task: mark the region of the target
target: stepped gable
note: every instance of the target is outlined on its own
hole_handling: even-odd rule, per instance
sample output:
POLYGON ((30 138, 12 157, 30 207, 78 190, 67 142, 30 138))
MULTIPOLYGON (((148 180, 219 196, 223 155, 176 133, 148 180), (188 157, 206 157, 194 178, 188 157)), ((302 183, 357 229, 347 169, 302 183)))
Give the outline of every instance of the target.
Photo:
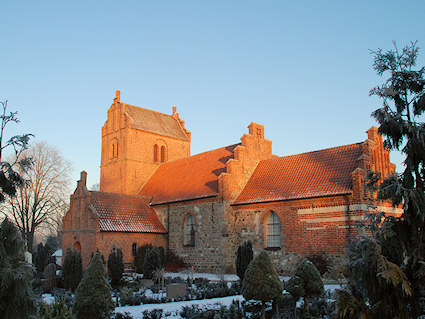
POLYGON ((136 106, 125 104, 126 108, 126 113, 131 119, 131 128, 170 137, 185 140, 189 140, 187 135, 188 131, 184 129, 184 122, 178 118, 178 115, 174 116, 146 109, 136 106))
POLYGON ((99 222, 100 226, 100 231, 111 232, 130 232, 153 233, 166 233, 164 228, 153 209, 149 208, 149 202, 147 198, 139 196, 90 191, 91 197, 92 197, 91 204, 100 218, 99 222))
POLYGON ((150 197, 152 205, 183 201, 203 198, 217 196, 219 192, 218 187, 218 177, 221 173, 226 172, 226 164, 228 160, 234 158, 234 149, 241 144, 236 144, 177 160, 161 164, 143 187, 139 194, 150 197))
POLYGON ((357 161, 362 153, 362 143, 347 145, 307 153, 264 160, 259 163, 246 185, 235 201, 232 205, 236 205, 289 200, 347 194, 352 193, 352 186, 351 173, 357 168, 357 161))

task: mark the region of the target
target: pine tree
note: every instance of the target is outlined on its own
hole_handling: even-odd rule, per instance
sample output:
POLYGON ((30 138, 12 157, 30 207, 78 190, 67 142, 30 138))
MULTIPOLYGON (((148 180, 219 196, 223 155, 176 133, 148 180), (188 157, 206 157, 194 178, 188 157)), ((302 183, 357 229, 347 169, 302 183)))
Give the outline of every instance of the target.
POLYGON ((144 278, 148 279, 152 279, 154 273, 157 269, 161 268, 161 257, 160 250, 156 247, 152 247, 146 251, 146 253, 143 264, 143 272, 144 278))
POLYGON ((105 275, 104 265, 99 254, 97 252, 91 260, 83 277, 76 291, 74 305, 74 310, 76 313, 78 319, 96 319, 109 318, 115 308, 115 306, 111 296, 111 288, 105 275))
POLYGON ((118 285, 122 277, 124 270, 123 256, 122 251, 121 249, 115 250, 115 248, 113 248, 112 252, 109 254, 107 266, 108 268, 108 273, 111 280, 111 285, 114 286, 118 285))
POLYGON ((33 275, 33 268, 25 261, 24 254, 24 242, 18 229, 6 218, 0 225, 0 317, 6 319, 21 319, 28 318, 35 310, 34 300, 31 283, 33 275))
POLYGON ((64 261, 62 269, 63 277, 64 287, 74 292, 81 280, 82 276, 82 261, 81 254, 76 250, 74 254, 70 249, 67 249, 66 255, 64 261))
POLYGON ((237 251, 236 266, 236 272, 241 282, 243 281, 245 272, 249 264, 252 260, 253 258, 253 254, 252 245, 251 241, 248 241, 243 244, 239 246, 237 251))
MULTIPOLYGON (((350 318, 355 315, 367 318, 416 318, 425 314, 425 291, 424 287, 425 269, 425 196, 424 192, 425 178, 425 123, 421 122, 425 109, 425 68, 414 70, 419 49, 416 43, 412 43, 400 51, 394 43, 395 49, 385 52, 380 49, 374 53, 374 68, 379 76, 389 72, 389 77, 383 84, 372 89, 369 93, 382 99, 384 105, 371 114, 380 124, 379 131, 385 138, 384 145, 391 150, 400 150, 405 156, 405 168, 403 174, 395 174, 383 181, 379 187, 378 200, 392 200, 393 205, 402 205, 404 211, 400 219, 382 214, 370 216, 369 229, 372 235, 371 237, 362 236, 350 247, 347 267, 350 274, 347 289, 338 292, 338 309, 341 318, 350 318)), ((372 180, 376 183, 380 174, 371 173, 372 180)))
POLYGON ((296 301, 298 301, 300 297, 303 297, 304 301, 305 308, 308 315, 309 310, 308 299, 314 297, 318 297, 324 294, 324 285, 319 271, 314 264, 307 259, 304 259, 297 267, 296 274, 289 279, 285 284, 285 289, 293 296, 296 301))
POLYGON ((253 259, 246 270, 244 279, 242 283, 242 293, 245 299, 249 300, 253 299, 262 301, 262 318, 265 318, 265 302, 276 300, 282 294, 282 285, 276 271, 268 254, 264 250, 260 254, 253 259))

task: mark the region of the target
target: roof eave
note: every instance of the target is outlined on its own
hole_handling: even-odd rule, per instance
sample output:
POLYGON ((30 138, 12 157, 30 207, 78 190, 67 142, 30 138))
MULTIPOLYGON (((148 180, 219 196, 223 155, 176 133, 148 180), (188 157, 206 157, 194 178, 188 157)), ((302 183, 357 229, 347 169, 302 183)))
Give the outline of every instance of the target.
POLYGON ((213 195, 208 195, 195 197, 191 198, 183 199, 177 199, 169 201, 165 201, 156 203, 154 202, 149 205, 151 206, 157 206, 167 204, 177 203, 190 201, 203 199, 208 198, 217 197, 218 195, 219 194, 215 194, 213 195))
POLYGON ((272 200, 261 201, 245 202, 240 203, 236 202, 229 205, 231 206, 240 206, 247 205, 260 204, 278 202, 283 202, 300 200, 311 199, 319 198, 332 197, 346 195, 352 194, 352 190, 347 192, 343 192, 335 194, 328 195, 312 196, 301 197, 293 198, 282 199, 272 200))

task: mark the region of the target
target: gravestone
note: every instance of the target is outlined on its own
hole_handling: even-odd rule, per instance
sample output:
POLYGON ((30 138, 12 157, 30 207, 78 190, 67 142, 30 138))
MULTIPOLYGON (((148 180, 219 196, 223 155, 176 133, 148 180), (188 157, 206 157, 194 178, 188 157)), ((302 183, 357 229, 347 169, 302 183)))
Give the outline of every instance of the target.
POLYGON ((177 284, 173 284, 167 285, 166 289, 167 293, 167 297, 168 299, 177 298, 184 298, 186 295, 186 285, 181 283, 175 283, 177 284))
POLYGON ((51 291, 52 288, 56 287, 56 264, 52 263, 49 263, 45 268, 43 272, 43 275, 44 279, 43 284, 44 288, 48 291, 51 291))

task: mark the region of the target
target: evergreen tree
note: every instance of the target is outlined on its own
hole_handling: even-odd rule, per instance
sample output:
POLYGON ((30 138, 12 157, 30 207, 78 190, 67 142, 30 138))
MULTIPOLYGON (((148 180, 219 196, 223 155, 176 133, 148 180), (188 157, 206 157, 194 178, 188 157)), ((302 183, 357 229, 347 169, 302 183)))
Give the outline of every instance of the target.
POLYGON ((74 254, 70 249, 67 249, 66 255, 64 261, 62 269, 63 277, 64 287, 74 292, 81 280, 82 276, 82 261, 81 254, 76 250, 74 254))
POLYGON ((241 282, 243 281, 245 272, 249 264, 252 260, 253 258, 253 254, 252 245, 251 241, 248 241, 243 244, 239 246, 237 251, 236 266, 236 272, 241 282))
POLYGON ((63 299, 57 299, 55 298, 54 302, 51 304, 42 304, 36 316, 31 317, 31 319, 76 319, 75 313, 74 315, 71 307, 68 307, 63 299))
POLYGON ((115 305, 111 296, 111 288, 105 275, 104 265, 102 261, 99 253, 96 253, 94 257, 92 258, 82 279, 76 291, 74 303, 74 310, 78 319, 96 319, 109 318, 115 308, 115 305))
POLYGON ((28 318, 31 313, 35 310, 31 281, 33 274, 33 268, 25 261, 24 254, 24 242, 18 229, 6 218, 0 225, 0 317, 6 319, 23 319, 28 318))
POLYGON ((135 268, 137 273, 142 274, 143 274, 143 266, 145 258, 146 253, 151 247, 152 249, 152 245, 148 244, 139 247, 136 252, 134 262, 135 268))
POLYGON ((308 299, 314 297, 318 297, 324 294, 324 285, 320 273, 314 264, 307 259, 304 259, 297 267, 296 274, 289 279, 285 284, 285 289, 293 296, 296 301, 298 301, 300 297, 303 297, 304 301, 305 308, 308 315, 309 310, 308 299))
POLYGON ((36 268, 37 272, 38 273, 42 273, 47 265, 52 262, 54 262, 52 255, 53 253, 53 249, 47 242, 44 246, 42 242, 37 246, 37 250, 34 254, 33 258, 33 262, 36 268))
POLYGON ((154 273, 157 269, 161 268, 161 257, 160 250, 156 247, 152 247, 149 249, 147 249, 143 264, 143 272, 144 278, 148 279, 152 279, 154 273))
MULTIPOLYGON (((369 93, 382 99, 384 105, 371 114, 380 124, 379 131, 385 138, 384 145, 391 150, 400 150, 405 156, 405 168, 403 174, 394 174, 382 182, 379 187, 378 200, 392 200, 393 205, 402 205, 404 211, 400 219, 382 214, 370 216, 371 222, 369 226, 371 237, 362 236, 351 247, 347 266, 350 273, 347 289, 338 292, 338 309, 341 318, 351 318, 355 316, 362 316, 366 318, 416 318, 425 314, 425 291, 424 287, 425 269, 425 196, 424 192, 425 178, 425 125, 421 120, 425 110, 425 67, 414 70, 419 50, 416 43, 411 43, 400 51, 394 43, 395 49, 385 52, 380 49, 374 53, 374 68, 379 76, 389 72, 389 77, 383 84, 372 89, 369 93)), ((372 181, 379 181, 379 174, 371 173, 372 181)))
POLYGON ((265 318, 265 302, 275 300, 282 294, 282 285, 276 271, 268 254, 263 250, 259 255, 254 258, 249 265, 245 273, 244 279, 242 283, 242 293, 245 299, 249 300, 253 299, 262 301, 262 310, 261 308, 262 318, 265 318))
POLYGON ((116 250, 114 246, 112 251, 109 255, 107 264, 109 277, 110 277, 112 286, 114 286, 118 285, 122 277, 124 271, 124 267, 122 250, 120 249, 116 250))

